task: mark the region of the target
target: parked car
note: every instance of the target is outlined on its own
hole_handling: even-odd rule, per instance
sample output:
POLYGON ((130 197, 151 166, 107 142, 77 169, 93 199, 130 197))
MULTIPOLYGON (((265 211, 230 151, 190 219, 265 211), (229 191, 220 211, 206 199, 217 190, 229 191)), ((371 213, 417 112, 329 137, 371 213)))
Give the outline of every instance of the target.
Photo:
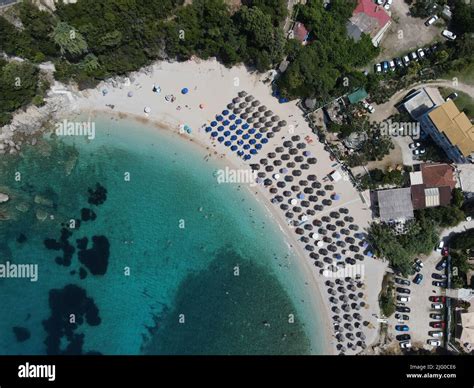
POLYGON ((363 101, 363 106, 369 113, 373 113, 375 110, 373 106, 372 105, 365 101, 363 101))
POLYGON ((432 285, 436 287, 446 288, 447 285, 446 282, 442 281, 432 281, 432 285))
POLYGON ((440 328, 444 329, 446 325, 445 326, 445 322, 430 322, 430 326, 434 328, 440 328))
POLYGON ((431 309, 432 308, 436 310, 439 310, 444 308, 444 305, 441 303, 432 303, 431 305, 431 309))
POLYGON ((411 293, 409 289, 400 287, 397 287, 396 290, 398 293, 405 294, 409 294, 411 293))
POLYGON ((411 339, 411 336, 408 334, 400 334, 396 336, 396 339, 399 341, 406 341, 411 339))
POLYGON ((409 55, 411 60, 418 61, 418 57, 416 51, 412 52, 409 55))
POLYGON ((409 286, 411 284, 410 281, 402 278, 395 278, 395 280, 394 280, 396 284, 409 286))
POLYGON ((428 334, 433 337, 437 337, 438 338, 443 337, 443 331, 429 331, 428 334))
POLYGON ((396 325, 395 328, 396 331, 402 331, 404 332, 409 331, 409 327, 406 325, 396 325))
POLYGON ((403 349, 408 349, 412 347, 410 346, 412 346, 410 341, 402 341, 404 342, 400 342, 400 347, 403 349))
POLYGON ((455 40, 457 36, 452 32, 448 30, 443 30, 442 35, 444 37, 449 40, 453 41, 455 40))
POLYGON ((396 66, 394 61, 392 60, 390 61, 389 62, 390 70, 393 71, 395 70, 396 66))
POLYGON ((410 143, 409 146, 410 149, 415 149, 421 146, 422 145, 418 142, 412 142, 414 143, 410 143))
POLYGON ((382 5, 383 4, 383 0, 376 0, 377 5, 382 5))
POLYGON ((383 61, 382 64, 382 68, 383 72, 387 72, 388 71, 390 66, 389 67, 389 62, 387 61, 383 61))
POLYGON ((443 240, 441 240, 436 248, 437 253, 438 252, 441 252, 444 247, 445 244, 443 240))
POLYGON ((382 67, 380 63, 378 63, 374 65, 375 73, 381 73, 382 71, 382 67))
POLYGON ((397 295, 397 300, 400 302, 410 302, 410 297, 408 296, 397 295))
POLYGON ((457 98, 458 97, 458 93, 454 92, 452 93, 446 97, 446 101, 453 100, 457 98))
POLYGON ((437 15, 434 15, 428 19, 425 23, 426 26, 429 26, 436 22, 439 18, 437 15))
POLYGON ((447 279, 447 275, 443 274, 433 273, 432 276, 433 279, 442 280, 447 279))
POLYGON ((428 339, 427 341, 428 345, 435 346, 435 347, 440 346, 441 346, 441 342, 440 340, 432 339, 428 339))
POLYGON ((445 269, 447 265, 447 261, 444 257, 435 267, 435 268, 437 271, 441 271, 445 269))
POLYGON ((406 55, 402 57, 403 64, 406 66, 408 66, 410 62, 410 59, 408 55, 406 55))
POLYGON ((411 309, 410 308, 405 306, 397 305, 396 307, 396 311, 399 312, 406 313, 410 313, 411 311, 411 309))
POLYGON ((442 314, 434 313, 430 313, 430 315, 429 315, 431 319, 441 320, 443 319, 443 315, 442 314))
POLYGON ((446 299, 446 297, 442 296, 430 296, 429 299, 432 302, 439 302, 444 303, 446 299))
POLYGON ((401 59, 402 58, 396 57, 398 58, 394 58, 393 60, 397 68, 401 68, 405 66, 404 65, 401 59))
POLYGON ((385 9, 388 10, 389 10, 393 2, 393 0, 386 0, 386 2, 384 6, 385 9))
POLYGON ((449 254, 449 248, 446 246, 445 245, 442 249, 441 254, 443 257, 447 257, 449 254))
POLYGON ((420 259, 415 259, 415 262, 419 267, 423 268, 424 264, 423 263, 420 259))
POLYGON ((418 58, 421 60, 423 60, 425 57, 425 53, 423 49, 421 48, 420 47, 417 51, 418 58))
POLYGON ((433 44, 430 48, 430 50, 432 54, 436 53, 439 49, 439 44, 433 44))
POLYGON ((416 284, 420 284, 423 279, 423 275, 421 274, 417 274, 413 280, 414 283, 416 284))

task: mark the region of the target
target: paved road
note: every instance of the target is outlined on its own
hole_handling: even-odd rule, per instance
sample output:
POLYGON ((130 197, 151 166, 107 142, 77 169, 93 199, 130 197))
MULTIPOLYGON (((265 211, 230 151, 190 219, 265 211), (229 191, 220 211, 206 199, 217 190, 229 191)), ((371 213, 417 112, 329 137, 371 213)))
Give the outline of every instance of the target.
POLYGON ((415 83, 406 88, 395 93, 386 103, 378 105, 374 104, 375 112, 369 117, 373 121, 380 122, 385 120, 392 115, 396 113, 395 105, 412 89, 419 89, 425 87, 448 87, 465 93, 474 99, 474 86, 459 82, 455 83, 451 80, 438 79, 429 82, 419 83, 415 83))

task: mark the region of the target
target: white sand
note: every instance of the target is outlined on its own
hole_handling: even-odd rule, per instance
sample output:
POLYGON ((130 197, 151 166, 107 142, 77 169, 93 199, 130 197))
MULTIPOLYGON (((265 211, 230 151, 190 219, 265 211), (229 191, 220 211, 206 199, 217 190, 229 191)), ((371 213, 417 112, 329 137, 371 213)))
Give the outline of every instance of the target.
MULTIPOLYGON (((183 134, 209 149, 212 157, 222 158, 228 163, 230 168, 248 168, 249 162, 245 162, 229 149, 211 138, 201 127, 213 120, 216 114, 221 112, 241 90, 245 90, 288 123, 288 127, 275 135, 249 163, 255 163, 294 134, 299 134, 303 140, 308 134, 315 141, 307 147, 318 160, 317 164, 311 166, 309 173, 317 175, 319 181, 333 169, 329 155, 311 132, 295 102, 280 104, 271 94, 270 86, 260 81, 265 77, 250 73, 243 67, 226 68, 214 60, 177 63, 160 62, 153 66, 147 75, 144 71, 130 75, 131 85, 114 85, 110 82, 103 83, 95 89, 82 92, 72 105, 82 112, 101 112, 121 114, 156 123, 158 128, 166 128, 177 133, 184 124, 189 125, 192 129, 191 135, 183 134), (172 94, 177 98, 174 103, 164 101, 167 94, 172 94), (157 94, 152 91, 153 84, 161 87, 161 93, 157 94), (190 92, 183 96, 180 91, 186 86, 190 92), (150 115, 146 115, 143 110, 148 105, 151 109, 150 115), (107 89, 108 93, 103 97, 102 89, 107 89), (129 91, 133 92, 133 97, 126 97, 129 91), (204 104, 204 109, 200 109, 199 104, 204 104), (114 104, 114 109, 105 106, 114 104)), ((327 279, 319 274, 319 268, 315 267, 293 230, 289 227, 282 211, 269 202, 272 196, 263 186, 248 187, 264 205, 278 224, 300 259, 299 266, 305 277, 304 281, 312 288, 313 300, 313 308, 320 313, 325 340, 325 354, 336 354, 334 333, 328 296, 324 283, 327 279)), ((374 343, 378 336, 378 324, 374 315, 379 315, 378 296, 385 267, 383 263, 370 259, 365 259, 365 281, 364 299, 368 307, 360 311, 364 320, 370 321, 371 325, 362 329, 366 336, 367 345, 374 343)), ((333 204, 335 210, 342 206, 346 206, 362 230, 366 227, 371 218, 368 206, 361 201, 358 193, 348 180, 342 180, 334 184, 336 192, 341 193, 341 200, 333 204)), ((349 349, 346 354, 355 353, 349 349)), ((314 216, 320 218, 321 214, 314 216)))

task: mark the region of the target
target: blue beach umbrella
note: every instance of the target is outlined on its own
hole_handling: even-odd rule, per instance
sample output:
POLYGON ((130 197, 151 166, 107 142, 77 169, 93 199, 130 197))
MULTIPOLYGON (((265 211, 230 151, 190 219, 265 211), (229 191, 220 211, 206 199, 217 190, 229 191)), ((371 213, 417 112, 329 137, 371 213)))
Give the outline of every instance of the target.
POLYGON ((231 123, 227 120, 224 120, 223 123, 226 127, 227 126, 231 123))
POLYGON ((238 127, 234 124, 232 124, 230 127, 231 130, 234 130, 238 127))
POLYGON ((262 145, 260 144, 256 144, 255 147, 258 151, 259 150, 262 148, 262 145))
POLYGON ((250 153, 254 155, 257 154, 257 150, 256 149, 252 149, 251 148, 250 153))
POLYGON ((230 135, 231 132, 230 131, 226 131, 222 134, 224 134, 225 137, 226 135, 226 137, 230 135))
POLYGON ((304 156, 308 157, 312 155, 311 151, 304 151, 303 154, 304 156))
MULTIPOLYGON (((288 172, 288 169, 286 168, 282 168, 281 170, 280 168, 280 173, 285 174, 289 173, 288 172)), ((261 148, 261 145, 260 146, 261 148)))
POLYGON ((239 125, 242 123, 242 118, 241 120, 240 118, 236 120, 235 123, 239 125))
POLYGON ((213 137, 217 137, 218 136, 218 132, 215 131, 211 133, 212 138, 213 137))
POLYGON ((248 129, 249 128, 249 124, 247 123, 246 123, 242 125, 243 130, 244 129, 248 129))
POLYGON ((181 91, 182 94, 184 95, 188 93, 189 91, 189 89, 187 88, 183 88, 181 91))
POLYGON ((208 126, 208 128, 207 126, 205 130, 207 131, 205 132, 211 132, 212 130, 212 128, 208 126))
POLYGON ((226 144, 224 145, 228 147, 231 146, 231 142, 228 140, 227 141, 226 140, 224 144, 226 144))
POLYGON ((223 110, 222 113, 222 115, 228 115, 229 113, 229 111, 227 110, 223 110))
POLYGON ((254 145, 256 142, 256 140, 254 139, 250 139, 249 142, 249 144, 254 145))
POLYGON ((236 115, 235 114, 231 114, 229 117, 230 120, 235 120, 236 119, 236 115))
POLYGON ((250 145, 248 144, 246 144, 242 147, 246 150, 250 149, 250 145))
POLYGON ((213 127, 217 126, 218 123, 216 121, 212 121, 210 124, 212 128, 213 127))
POLYGON ((343 257, 339 254, 335 254, 337 255, 335 256, 337 260, 341 260, 342 258, 343 257))
POLYGON ((222 121, 223 120, 223 116, 219 115, 216 115, 216 120, 218 121, 222 121))
POLYGON ((237 150, 237 154, 240 156, 243 156, 244 155, 244 151, 240 150, 238 152, 237 150))
POLYGON ((260 139, 262 136, 262 134, 261 133, 257 133, 255 136, 256 139, 260 139))
POLYGON ((299 199, 304 199, 304 194, 300 193, 297 195, 298 200, 299 199))
POLYGON ((244 160, 249 160, 251 157, 251 155, 247 154, 244 156, 244 160))
POLYGON ((243 137, 243 139, 249 139, 250 135, 249 137, 249 134, 245 134, 241 137, 243 137))
POLYGON ((222 126, 220 126, 216 129, 219 131, 223 131, 224 130, 224 126, 220 125, 222 126))
POLYGON ((239 148, 235 145, 232 145, 231 148, 232 151, 235 151, 239 148))
POLYGON ((224 140, 224 137, 220 136, 219 138, 218 136, 218 141, 221 142, 225 141, 224 140))
POLYGON ((237 141, 238 146, 239 145, 242 145, 244 143, 243 140, 242 141, 241 139, 237 141))
POLYGON ((244 132, 241 130, 237 130, 236 133, 238 135, 240 135, 244 132))
POLYGON ((262 138, 261 141, 262 144, 264 144, 268 143, 268 139, 266 138, 262 138))
POLYGON ((236 139, 237 141, 237 136, 236 135, 232 135, 231 138, 231 140, 235 141, 236 139))
POLYGON ((334 200, 340 200, 341 198, 342 197, 338 194, 334 194, 333 197, 334 200))
POLYGON ((340 239, 341 235, 338 233, 337 233, 334 235, 336 239, 340 239))
POLYGON ((370 251, 367 251, 366 254, 367 256, 372 257, 373 255, 374 254, 370 251))
POLYGON ((256 132, 255 128, 251 128, 248 132, 251 134, 254 134, 256 132))

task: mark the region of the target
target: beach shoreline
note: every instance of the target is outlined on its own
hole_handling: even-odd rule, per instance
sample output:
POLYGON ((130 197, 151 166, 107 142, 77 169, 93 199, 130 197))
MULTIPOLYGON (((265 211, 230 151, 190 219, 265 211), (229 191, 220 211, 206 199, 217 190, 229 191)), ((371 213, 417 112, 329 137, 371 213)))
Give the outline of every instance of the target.
MULTIPOLYGON (((204 127, 219 114, 242 90, 252 94, 268 109, 272 110, 288 123, 285 129, 269 140, 260 154, 262 156, 280 146, 294 135, 311 139, 306 146, 319 161, 313 173, 320 179, 337 170, 344 174, 309 128, 301 111, 293 100, 282 105, 272 95, 270 85, 262 81, 267 76, 251 73, 242 65, 227 69, 215 60, 191 61, 176 63, 160 62, 125 77, 104 81, 95 88, 79 92, 73 89, 70 100, 62 97, 65 102, 54 115, 56 120, 71 119, 75 117, 103 115, 120 119, 135 120, 141 124, 164 130, 203 148, 210 158, 225 163, 231 169, 250 169, 250 164, 205 132, 204 127)), ((312 307, 316 312, 322 328, 325 354, 338 354, 335 332, 336 322, 331 321, 333 305, 329 300, 327 284, 328 278, 321 275, 321 270, 313 265, 302 243, 279 208, 271 203, 273 196, 264 185, 243 185, 264 208, 267 213, 277 224, 289 246, 293 249, 298 259, 297 265, 313 295, 311 299, 312 307)), ((364 316, 364 327, 359 328, 365 333, 367 347, 377 342, 380 311, 378 304, 378 293, 386 267, 385 263, 372 259, 365 262, 365 276, 362 291, 373 290, 363 295, 364 306, 361 311, 364 316)), ((342 206, 350 210, 361 230, 365 230, 371 221, 371 210, 347 178, 333 183, 335 192, 342 193, 340 202, 320 213, 318 217, 342 206)), ((361 350, 347 349, 346 354, 359 354, 361 350)), ((58 96, 50 96, 57 103, 58 96)))

